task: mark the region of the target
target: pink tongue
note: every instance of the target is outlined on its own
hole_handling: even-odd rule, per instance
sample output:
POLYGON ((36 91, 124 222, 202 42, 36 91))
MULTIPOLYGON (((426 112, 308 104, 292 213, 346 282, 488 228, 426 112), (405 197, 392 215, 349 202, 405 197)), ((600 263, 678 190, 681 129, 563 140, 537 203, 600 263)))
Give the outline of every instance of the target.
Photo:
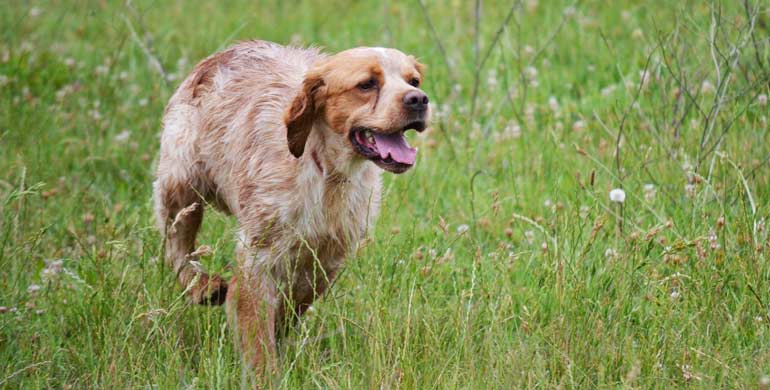
POLYGON ((404 137, 402 132, 398 132, 390 134, 381 134, 374 132, 372 133, 376 142, 376 145, 382 159, 386 159, 389 155, 396 162, 404 164, 413 165, 415 162, 417 150, 409 146, 404 137))

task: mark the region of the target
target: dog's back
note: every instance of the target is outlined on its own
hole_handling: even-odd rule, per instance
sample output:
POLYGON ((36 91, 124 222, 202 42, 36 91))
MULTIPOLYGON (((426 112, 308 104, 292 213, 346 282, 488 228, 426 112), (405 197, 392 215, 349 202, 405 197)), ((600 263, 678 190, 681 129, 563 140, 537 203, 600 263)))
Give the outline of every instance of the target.
MULTIPOLYGON (((297 164, 287 151, 283 113, 301 85, 303 76, 311 65, 322 57, 318 50, 287 47, 264 41, 241 42, 200 62, 171 98, 163 120, 164 128, 161 154, 176 155, 175 160, 187 161, 185 166, 197 172, 179 174, 198 176, 197 191, 222 210, 237 213, 239 205, 234 191, 219 191, 220 187, 238 188, 239 184, 232 181, 244 176, 240 173, 267 165, 283 168, 288 172, 264 172, 269 175, 294 174, 289 170, 297 164), (163 146, 171 146, 176 150, 163 150, 163 146)), ((179 169, 177 163, 173 161, 174 169, 179 169)), ((161 172, 166 167, 158 167, 161 172)))

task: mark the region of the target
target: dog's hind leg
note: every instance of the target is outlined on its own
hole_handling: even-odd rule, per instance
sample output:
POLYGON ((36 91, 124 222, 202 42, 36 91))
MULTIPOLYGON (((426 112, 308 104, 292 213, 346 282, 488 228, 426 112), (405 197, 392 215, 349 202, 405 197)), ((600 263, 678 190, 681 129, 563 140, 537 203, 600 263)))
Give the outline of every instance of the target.
POLYGON ((172 185, 159 179, 155 184, 155 202, 156 216, 159 227, 165 234, 165 260, 175 273, 179 282, 187 291, 188 296, 193 303, 218 305, 223 303, 226 296, 226 282, 216 275, 210 276, 203 272, 198 261, 198 256, 193 254, 195 250, 195 238, 202 221, 204 208, 202 201, 192 189, 179 184, 172 185))
POLYGON ((175 273, 179 282, 186 290, 190 299, 195 303, 216 305, 224 303, 227 287, 226 282, 216 275, 210 276, 203 272, 195 254, 195 239, 203 218, 204 207, 202 195, 199 191, 204 187, 200 185, 201 180, 196 174, 193 142, 197 113, 182 109, 172 109, 165 118, 166 126, 164 130, 156 181, 154 183, 154 203, 156 222, 160 231, 165 237, 165 260, 175 273))

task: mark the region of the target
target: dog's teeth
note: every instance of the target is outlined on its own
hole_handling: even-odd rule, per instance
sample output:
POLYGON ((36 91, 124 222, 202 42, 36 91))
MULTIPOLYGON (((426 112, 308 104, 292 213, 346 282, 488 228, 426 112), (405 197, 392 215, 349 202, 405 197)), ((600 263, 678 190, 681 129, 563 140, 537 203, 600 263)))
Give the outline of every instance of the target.
POLYGON ((370 144, 374 144, 375 142, 375 140, 371 132, 370 131, 366 131, 366 138, 367 140, 370 144))

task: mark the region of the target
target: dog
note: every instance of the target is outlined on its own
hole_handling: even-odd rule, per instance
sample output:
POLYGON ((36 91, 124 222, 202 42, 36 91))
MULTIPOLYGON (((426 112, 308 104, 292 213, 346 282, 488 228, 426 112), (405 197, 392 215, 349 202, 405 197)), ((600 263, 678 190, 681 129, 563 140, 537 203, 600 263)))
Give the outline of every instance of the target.
POLYGON ((394 49, 360 47, 329 55, 317 49, 290 47, 263 41, 241 42, 200 62, 171 97, 164 114, 160 150, 153 195, 155 218, 165 241, 165 258, 193 303, 224 304, 245 362, 258 370, 275 366, 277 334, 288 324, 297 319, 327 289, 347 257, 354 252, 375 221, 381 198, 381 172, 403 173, 415 164, 417 150, 408 144, 403 134, 409 130, 424 131, 430 122, 429 98, 420 88, 425 67, 413 57, 394 49), (236 264, 231 281, 205 273, 198 262, 195 239, 203 217, 205 203, 236 217, 238 225, 236 264))

